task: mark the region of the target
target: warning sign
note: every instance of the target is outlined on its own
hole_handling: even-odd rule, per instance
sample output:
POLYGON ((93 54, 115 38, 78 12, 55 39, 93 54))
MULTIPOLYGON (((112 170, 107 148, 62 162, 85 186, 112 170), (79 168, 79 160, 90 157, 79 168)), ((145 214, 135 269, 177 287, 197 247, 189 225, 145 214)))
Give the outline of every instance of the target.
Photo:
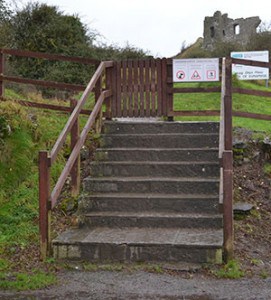
POLYGON ((194 82, 201 81, 199 82, 210 81, 219 81, 219 58, 213 58, 215 59, 209 58, 211 59, 173 59, 173 82, 194 82))
POLYGON ((214 70, 207 70, 207 79, 214 80, 216 79, 216 71, 214 70))
POLYGON ((200 80, 201 78, 201 77, 198 71, 196 70, 195 70, 191 77, 192 80, 200 80))
POLYGON ((176 77, 180 80, 184 80, 185 78, 185 72, 182 70, 181 70, 177 72, 176 77))

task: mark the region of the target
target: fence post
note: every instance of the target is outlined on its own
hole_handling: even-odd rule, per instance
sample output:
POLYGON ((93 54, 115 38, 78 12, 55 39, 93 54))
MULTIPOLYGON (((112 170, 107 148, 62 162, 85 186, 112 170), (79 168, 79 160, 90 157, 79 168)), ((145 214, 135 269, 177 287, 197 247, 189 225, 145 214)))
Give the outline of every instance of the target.
MULTIPOLYGON (((112 118, 112 96, 108 97, 110 98, 105 99, 106 109, 106 118, 107 120, 111 120, 112 118)), ((112 74, 113 68, 106 68, 106 89, 108 90, 112 90, 112 74)))
MULTIPOLYGON (((74 197, 78 196, 80 189, 80 154, 79 154, 71 170, 71 193, 72 197, 74 197)), ((71 144, 70 146, 71 152, 79 139, 79 118, 77 118, 74 124, 71 129, 71 144)), ((75 99, 71 99, 70 101, 71 113, 76 106, 77 105, 77 101, 75 99)))
POLYGON ((50 159, 48 151, 39 151, 39 221, 40 243, 40 258, 44 261, 49 253, 50 249, 50 222, 51 213, 50 190, 50 159))
MULTIPOLYGON (((4 52, 3 54, 2 50, 0 50, 0 76, 3 76, 4 74, 4 52)), ((0 97, 4 97, 4 83, 3 79, 0 78, 0 97)))
POLYGON ((172 62, 173 62, 172 59, 167 59, 167 93, 166 91, 167 99, 167 115, 168 121, 172 121, 174 120, 173 111, 174 111, 173 106, 173 91, 172 93, 173 87, 173 80, 172 67, 173 69, 172 62))
MULTIPOLYGON (((94 90, 95 96, 95 103, 97 102, 99 97, 101 93, 102 83, 101 78, 103 77, 99 77, 99 78, 96 83, 94 90)), ((94 66, 97 68, 95 69, 97 69, 99 65, 94 66)))
POLYGON ((233 219, 233 164, 232 141, 232 62, 231 58, 227 58, 225 62, 225 95, 223 100, 224 102, 224 122, 225 137, 224 144, 225 150, 222 155, 223 171, 223 201, 224 239, 224 259, 226 262, 233 258, 233 242, 234 238, 233 219))

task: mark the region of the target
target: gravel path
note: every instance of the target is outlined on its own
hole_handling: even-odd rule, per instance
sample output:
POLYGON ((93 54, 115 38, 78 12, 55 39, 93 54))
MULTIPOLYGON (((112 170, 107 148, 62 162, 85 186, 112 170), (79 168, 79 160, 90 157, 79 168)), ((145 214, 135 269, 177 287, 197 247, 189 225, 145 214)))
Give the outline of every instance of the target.
POLYGON ((200 275, 190 279, 185 279, 178 276, 173 276, 165 274, 156 274, 139 271, 130 273, 126 272, 112 272, 104 271, 90 272, 70 271, 59 274, 59 284, 50 288, 31 292, 12 293, 12 292, 0 292, 0 299, 4 300, 11 299, 17 300, 25 299, 29 300, 38 299, 107 299, 191 299, 205 300, 210 299, 216 300, 221 299, 247 300, 262 299, 271 299, 271 278, 263 279, 221 280, 215 279, 200 275))

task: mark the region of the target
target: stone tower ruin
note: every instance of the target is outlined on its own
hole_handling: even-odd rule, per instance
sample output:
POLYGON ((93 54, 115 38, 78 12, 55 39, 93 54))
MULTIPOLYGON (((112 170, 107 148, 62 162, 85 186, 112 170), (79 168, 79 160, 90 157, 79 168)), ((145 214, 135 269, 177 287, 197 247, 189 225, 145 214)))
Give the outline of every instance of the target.
POLYGON ((204 24, 204 36, 203 47, 209 50, 213 50, 215 43, 220 42, 235 42, 242 45, 246 45, 253 34, 256 34, 256 30, 259 25, 261 21, 259 17, 242 18, 234 19, 228 18, 228 14, 224 14, 222 15, 220 11, 216 11, 213 17, 205 17, 204 24))

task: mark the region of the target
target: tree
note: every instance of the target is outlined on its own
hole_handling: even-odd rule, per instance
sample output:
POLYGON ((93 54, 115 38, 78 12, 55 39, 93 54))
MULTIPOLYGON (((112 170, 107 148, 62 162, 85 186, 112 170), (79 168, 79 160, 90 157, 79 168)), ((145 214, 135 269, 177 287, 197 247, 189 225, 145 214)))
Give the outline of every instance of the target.
POLYGON ((12 12, 6 4, 4 0, 0 0, 0 47, 5 47, 8 43, 9 38, 10 34, 9 35, 10 28, 10 24, 9 22, 12 15, 12 12))

